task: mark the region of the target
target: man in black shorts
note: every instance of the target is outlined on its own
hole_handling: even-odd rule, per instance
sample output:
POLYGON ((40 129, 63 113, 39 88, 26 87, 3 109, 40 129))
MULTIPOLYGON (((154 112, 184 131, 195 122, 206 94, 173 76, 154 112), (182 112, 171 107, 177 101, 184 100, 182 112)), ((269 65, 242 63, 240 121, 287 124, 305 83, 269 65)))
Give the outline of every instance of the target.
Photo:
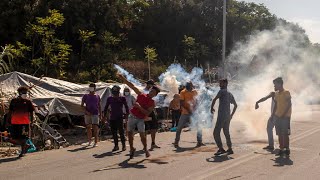
MULTIPOLYGON (((156 133, 158 129, 158 122, 157 117, 154 109, 149 116, 148 121, 145 122, 145 131, 150 130, 152 141, 150 150, 152 151, 155 148, 160 148, 155 142, 156 133)), ((144 93, 148 94, 151 87, 155 85, 155 82, 151 79, 146 82, 146 86, 143 91, 144 93)))
POLYGON ((33 116, 34 108, 31 101, 27 98, 28 87, 23 87, 23 86, 18 88, 18 92, 19 96, 18 97, 11 100, 9 108, 9 112, 7 118, 7 123, 10 127, 9 126, 9 130, 11 137, 10 142, 21 146, 21 152, 19 156, 20 157, 22 157, 27 151, 30 145, 26 145, 26 141, 29 137, 29 131, 30 125, 33 121, 33 116))

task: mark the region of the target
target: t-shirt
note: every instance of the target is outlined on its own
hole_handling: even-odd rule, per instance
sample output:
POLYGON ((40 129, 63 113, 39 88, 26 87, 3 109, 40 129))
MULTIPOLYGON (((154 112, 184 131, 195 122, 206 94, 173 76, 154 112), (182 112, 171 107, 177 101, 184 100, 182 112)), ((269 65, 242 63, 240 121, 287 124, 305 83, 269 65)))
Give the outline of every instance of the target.
POLYGON ((196 100, 197 92, 196 90, 189 91, 185 89, 180 92, 180 100, 183 100, 184 101, 184 105, 181 107, 182 111, 181 114, 186 115, 191 113, 183 106, 189 107, 192 111, 193 110, 196 104, 196 100))
POLYGON ((119 97, 115 97, 111 96, 107 98, 107 104, 106 102, 105 113, 109 106, 111 107, 110 118, 110 120, 116 120, 123 119, 123 107, 127 108, 126 109, 126 113, 130 112, 129 111, 128 106, 126 100, 126 98, 121 96, 119 97))
POLYGON ((20 97, 13 99, 12 100, 10 103, 9 109, 12 113, 11 116, 11 124, 30 124, 30 117, 32 114, 34 110, 34 106, 33 106, 31 101, 27 99, 24 99, 20 97))
MULTIPOLYGON (((136 102, 143 108, 147 110, 148 109, 151 107, 155 106, 155 104, 154 100, 147 95, 142 93, 143 94, 141 94, 137 96, 137 100, 136 102)), ((147 116, 137 108, 135 107, 133 107, 130 112, 135 116, 140 119, 144 119, 148 117, 147 116)))
POLYGON ((85 107, 86 111, 90 112, 92 116, 93 115, 99 115, 99 110, 100 96, 95 94, 85 94, 82 99, 82 102, 84 102, 86 106, 85 107))
POLYGON ((229 120, 231 115, 230 110, 230 104, 236 104, 234 97, 227 89, 222 89, 218 92, 217 96, 219 99, 219 104, 218 115, 217 120, 229 120))
MULTIPOLYGON (((280 92, 280 91, 275 93, 275 101, 277 105, 276 107, 275 114, 278 117, 282 116, 286 108, 289 104, 288 104, 291 97, 290 92, 286 90, 285 90, 280 92)), ((285 113, 285 117, 291 117, 291 113, 292 109, 290 106, 290 108, 286 114, 285 113)))

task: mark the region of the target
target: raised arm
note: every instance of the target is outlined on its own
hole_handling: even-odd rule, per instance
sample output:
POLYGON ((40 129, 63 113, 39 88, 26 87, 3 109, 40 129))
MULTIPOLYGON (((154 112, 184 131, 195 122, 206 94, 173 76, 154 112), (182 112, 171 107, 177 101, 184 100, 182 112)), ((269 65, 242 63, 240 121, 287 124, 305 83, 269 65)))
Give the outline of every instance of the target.
POLYGON ((121 74, 117 73, 117 77, 120 79, 126 84, 138 95, 142 94, 141 93, 141 91, 130 82, 121 74))
POLYGON ((275 92, 271 92, 271 93, 264 97, 258 100, 255 105, 255 109, 258 109, 259 107, 259 103, 263 102, 270 98, 274 98, 275 92))

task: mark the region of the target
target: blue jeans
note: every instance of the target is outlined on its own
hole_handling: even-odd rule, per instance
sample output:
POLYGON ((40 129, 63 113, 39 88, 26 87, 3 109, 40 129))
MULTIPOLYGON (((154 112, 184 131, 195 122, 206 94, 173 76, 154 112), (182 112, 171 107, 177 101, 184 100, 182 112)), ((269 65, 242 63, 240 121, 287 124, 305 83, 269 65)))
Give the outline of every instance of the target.
POLYGON ((267 130, 268 140, 269 146, 274 147, 273 131, 273 129, 275 125, 275 120, 270 117, 268 120, 267 125, 267 130))
MULTIPOLYGON (((177 131, 176 129, 176 134, 175 143, 179 143, 180 139, 181 132, 184 126, 190 121, 191 116, 190 114, 184 115, 186 114, 182 114, 180 117, 178 124, 177 131)), ((198 143, 202 143, 202 129, 198 128, 197 129, 197 141, 198 143)))

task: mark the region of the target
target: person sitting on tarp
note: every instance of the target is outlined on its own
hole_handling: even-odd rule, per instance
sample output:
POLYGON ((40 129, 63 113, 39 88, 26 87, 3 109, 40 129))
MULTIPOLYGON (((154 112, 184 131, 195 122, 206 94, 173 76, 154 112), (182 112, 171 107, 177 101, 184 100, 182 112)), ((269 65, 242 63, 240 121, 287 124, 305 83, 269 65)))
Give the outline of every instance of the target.
POLYGON ((19 156, 20 157, 24 156, 30 146, 30 145, 26 143, 26 142, 29 137, 30 133, 29 128, 30 130, 30 123, 32 124, 33 120, 33 116, 34 108, 31 101, 27 98, 27 94, 29 89, 23 86, 18 88, 18 92, 19 96, 18 97, 11 100, 9 107, 9 111, 7 117, 7 124, 5 125, 9 126, 9 130, 11 138, 9 141, 10 143, 21 146, 21 152, 19 156))

